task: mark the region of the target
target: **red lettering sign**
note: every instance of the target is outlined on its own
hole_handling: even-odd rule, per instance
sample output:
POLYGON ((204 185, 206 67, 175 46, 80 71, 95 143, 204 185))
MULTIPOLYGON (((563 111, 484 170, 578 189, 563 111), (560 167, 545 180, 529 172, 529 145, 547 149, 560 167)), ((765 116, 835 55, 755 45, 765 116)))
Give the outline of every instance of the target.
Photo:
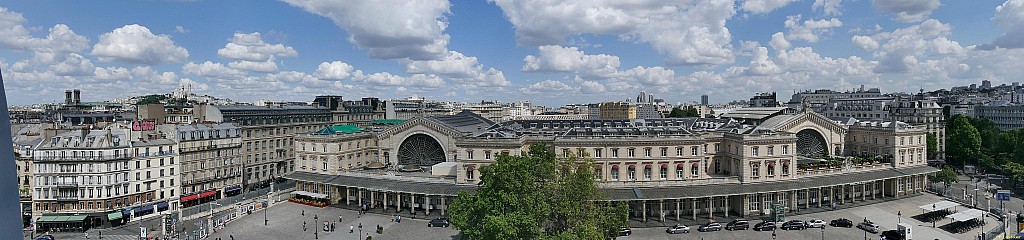
POLYGON ((146 131, 155 130, 156 126, 156 122, 154 121, 134 121, 132 125, 132 130, 135 131, 146 131))

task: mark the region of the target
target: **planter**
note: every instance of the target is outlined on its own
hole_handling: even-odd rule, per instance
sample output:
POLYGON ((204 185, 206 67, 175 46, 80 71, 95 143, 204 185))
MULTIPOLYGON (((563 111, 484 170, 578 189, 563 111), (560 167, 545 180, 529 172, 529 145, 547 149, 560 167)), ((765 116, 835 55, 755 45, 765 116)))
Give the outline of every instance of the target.
POLYGON ((287 201, 291 202, 304 205, 317 207, 322 208, 327 206, 328 205, 327 203, 310 201, 300 200, 294 199, 290 199, 287 201))

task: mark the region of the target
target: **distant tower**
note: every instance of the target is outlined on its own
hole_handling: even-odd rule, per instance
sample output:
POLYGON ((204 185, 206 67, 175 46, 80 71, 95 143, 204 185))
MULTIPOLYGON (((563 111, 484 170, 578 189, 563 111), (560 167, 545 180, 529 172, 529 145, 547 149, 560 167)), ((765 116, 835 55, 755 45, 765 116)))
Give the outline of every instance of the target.
POLYGON ((80 105, 81 103, 81 92, 79 89, 75 89, 73 90, 74 96, 74 105, 80 105))
POLYGON ((709 105, 709 96, 705 94, 701 96, 701 104, 704 105, 709 105))
POLYGON ((73 103, 73 91, 69 89, 65 91, 65 105, 72 105, 73 103))

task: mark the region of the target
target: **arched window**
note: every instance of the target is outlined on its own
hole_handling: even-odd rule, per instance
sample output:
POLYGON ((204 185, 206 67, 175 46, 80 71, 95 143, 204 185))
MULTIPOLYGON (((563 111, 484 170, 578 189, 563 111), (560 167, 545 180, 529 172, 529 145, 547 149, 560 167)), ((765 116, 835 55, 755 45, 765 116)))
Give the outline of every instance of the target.
POLYGON ((668 165, 666 164, 662 164, 660 170, 660 179, 663 180, 667 179, 668 173, 668 165))
POLYGON ((683 179, 685 178, 684 171, 685 168, 683 164, 679 163, 681 164, 677 164, 676 169, 676 179, 683 179))
POLYGON ((782 175, 788 175, 789 173, 789 163, 788 161, 784 161, 782 165, 782 175))
POLYGON ((611 172, 611 179, 615 181, 619 180, 619 165, 613 165, 610 174, 611 172))
POLYGON ((775 174, 775 164, 773 163, 768 163, 767 167, 767 175, 770 176, 774 176, 775 174))
POLYGON ((691 168, 691 175, 694 176, 698 176, 699 174, 699 164, 697 163, 692 163, 691 168))
POLYGON ((751 171, 752 176, 757 177, 759 176, 760 168, 759 164, 755 163, 756 164, 752 164, 751 171))
POLYGON ((652 169, 651 165, 647 164, 649 165, 645 165, 644 174, 644 180, 651 180, 652 176, 652 169))
POLYGON ((635 169, 635 165, 629 165, 627 172, 628 174, 628 179, 631 180, 636 180, 635 169))

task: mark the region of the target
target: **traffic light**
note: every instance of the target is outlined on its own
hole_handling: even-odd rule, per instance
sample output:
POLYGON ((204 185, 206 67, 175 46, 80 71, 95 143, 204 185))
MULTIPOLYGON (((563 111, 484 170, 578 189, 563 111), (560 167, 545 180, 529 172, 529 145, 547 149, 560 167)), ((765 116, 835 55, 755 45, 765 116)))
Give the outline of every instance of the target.
POLYGON ((1018 215, 1017 213, 1017 217, 1016 219, 1018 223, 1024 223, 1024 214, 1019 213, 1018 215))

